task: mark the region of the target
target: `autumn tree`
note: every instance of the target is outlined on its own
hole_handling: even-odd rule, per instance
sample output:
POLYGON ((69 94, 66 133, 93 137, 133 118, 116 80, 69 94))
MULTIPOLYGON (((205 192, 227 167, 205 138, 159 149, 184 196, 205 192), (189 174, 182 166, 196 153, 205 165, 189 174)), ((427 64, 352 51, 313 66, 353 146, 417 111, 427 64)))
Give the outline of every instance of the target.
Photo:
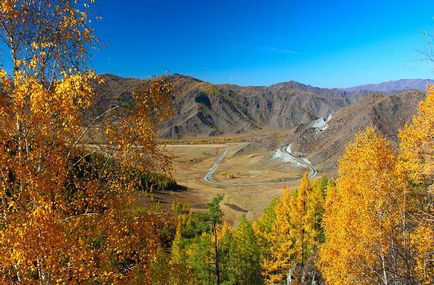
POLYGON ((267 284, 274 284, 277 282, 283 282, 286 278, 302 282, 306 282, 309 274, 314 274, 315 269, 310 268, 310 273, 305 267, 308 261, 316 252, 318 245, 322 238, 322 229, 321 225, 323 201, 324 201, 324 187, 325 183, 316 182, 313 187, 305 174, 302 179, 298 188, 293 192, 286 188, 283 191, 280 200, 276 202, 275 211, 275 220, 272 226, 271 232, 267 235, 269 247, 268 254, 264 256, 262 266, 264 271, 267 284))
POLYGON ((129 173, 133 169, 137 171, 165 171, 168 167, 167 160, 156 143, 156 134, 159 122, 170 115, 171 85, 161 79, 149 81, 133 93, 133 102, 121 102, 89 120, 83 118, 83 112, 90 107, 96 97, 92 86, 100 82, 99 78, 86 68, 89 51, 96 40, 91 26, 90 7, 93 1, 59 0, 6 0, 0 2, 0 34, 1 46, 8 70, 0 70, 0 198, 1 202, 0 223, 0 280, 4 283, 19 283, 36 284, 98 282, 111 283, 130 278, 137 273, 146 274, 152 272, 151 264, 163 247, 161 234, 156 230, 168 226, 168 217, 130 211, 134 204, 130 191, 138 184, 129 173), (85 146, 83 139, 90 129, 98 124, 105 127, 101 141, 109 146, 85 146))
POLYGON ((170 266, 165 270, 164 274, 170 274, 168 283, 178 285, 188 284, 192 284, 197 283, 189 258, 191 255, 191 250, 189 256, 188 249, 188 241, 183 236, 183 223, 182 219, 179 219, 176 229, 176 233, 172 243, 171 249, 170 260, 170 266))
POLYGON ((420 102, 417 115, 413 118, 413 122, 406 125, 404 129, 399 132, 400 144, 400 148, 398 164, 398 172, 403 172, 405 177, 406 213, 406 228, 411 232, 407 240, 412 246, 407 254, 415 259, 415 274, 421 284, 428 284, 434 280, 434 267, 432 263, 432 249, 434 246, 434 201, 433 197, 434 189, 434 102, 434 86, 427 86, 426 100, 420 102))
POLYGON ((218 194, 208 205, 208 212, 190 213, 186 215, 179 216, 179 221, 175 237, 172 243, 171 252, 171 263, 177 266, 178 269, 184 267, 184 272, 189 272, 193 276, 193 280, 200 284, 216 284, 218 275, 221 283, 228 283, 230 272, 233 268, 230 268, 230 252, 233 242, 233 231, 230 225, 225 222, 221 223, 221 218, 223 213, 220 207, 220 203, 223 196, 218 194))
POLYGON ((231 270, 229 261, 230 257, 230 250, 233 240, 233 232, 231 227, 226 223, 216 225, 215 234, 212 228, 210 228, 198 235, 189 238, 186 242, 185 250, 187 254, 187 263, 199 284, 217 284, 216 266, 218 265, 219 279, 222 284, 227 284, 231 270), (216 263, 216 255, 218 259, 218 263, 216 263))
POLYGON ((205 233, 198 237, 191 243, 187 249, 190 257, 189 258, 190 265, 193 270, 196 277, 199 280, 200 284, 207 284, 211 285, 216 283, 215 272, 215 268, 214 259, 212 255, 213 249, 213 244, 210 238, 209 234, 205 234, 205 233))
MULTIPOLYGON (((236 230, 232 228, 229 224, 225 222, 216 225, 217 240, 218 260, 221 284, 262 284, 262 280, 260 264, 260 249, 257 242, 256 236, 251 225, 244 216, 242 217, 236 230)), ((212 228, 208 228, 205 232, 200 231, 193 235, 186 230, 180 239, 178 232, 172 244, 172 262, 175 260, 184 260, 183 263, 187 265, 196 282, 191 284, 215 284, 216 280, 215 267, 216 246, 215 248, 216 236, 212 228)), ((200 219, 201 215, 196 215, 196 219, 200 219)), ((213 221, 210 217, 208 222, 213 221)))
POLYGON ((326 234, 326 242, 322 248, 320 264, 325 278, 330 284, 387 284, 388 276, 384 273, 387 255, 391 248, 389 243, 393 228, 399 221, 399 213, 395 213, 389 197, 394 194, 393 171, 395 165, 396 155, 390 143, 385 139, 377 135, 373 128, 369 128, 364 132, 358 135, 353 143, 347 147, 344 155, 339 163, 338 177, 335 189, 330 189, 327 201, 324 222, 326 234), (374 279, 373 283, 368 282, 374 279))
POLYGON ((410 180, 416 183, 422 183, 428 186, 434 184, 434 140, 433 136, 434 132, 434 86, 427 86, 427 92, 426 99, 420 102, 417 115, 413 118, 413 122, 411 124, 407 124, 404 129, 399 132, 400 144, 400 165, 406 172, 410 180))
POLYGON ((327 198, 324 221, 326 241, 321 248, 320 260, 319 264, 327 284, 395 284, 413 284, 417 282, 414 274, 415 262, 411 247, 410 234, 413 230, 408 221, 408 209, 409 202, 402 172, 397 170, 397 155, 391 143, 377 134, 372 127, 357 135, 354 142, 347 147, 344 155, 339 163, 338 176, 335 186, 330 188, 327 198))
POLYGON ((292 198, 290 189, 285 187, 280 198, 276 203, 275 208, 275 213, 276 217, 271 229, 271 233, 267 236, 270 248, 267 251, 271 254, 262 260, 262 267, 264 271, 263 273, 267 284, 274 284, 285 279, 287 271, 291 266, 289 262, 292 254, 292 242, 289 237, 289 205, 292 198))
MULTIPOLYGON (((219 264, 221 276, 221 284, 231 284, 230 282, 231 274, 234 268, 231 260, 234 254, 233 251, 233 246, 235 242, 235 230, 227 222, 223 222, 217 229, 218 243, 219 264)), ((211 234, 211 240, 213 237, 211 234)))
POLYGON ((175 237, 172 243, 171 250, 171 263, 176 265, 177 264, 182 264, 186 262, 186 260, 182 239, 182 224, 179 220, 178 222, 175 237))

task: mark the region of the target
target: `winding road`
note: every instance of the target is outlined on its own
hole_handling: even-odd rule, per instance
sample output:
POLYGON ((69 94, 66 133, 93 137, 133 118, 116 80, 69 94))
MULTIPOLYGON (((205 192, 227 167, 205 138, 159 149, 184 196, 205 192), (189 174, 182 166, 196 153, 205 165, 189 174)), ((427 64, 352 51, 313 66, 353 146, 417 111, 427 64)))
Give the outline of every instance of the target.
POLYGON ((311 178, 317 175, 318 172, 317 171, 311 164, 306 161, 299 158, 295 156, 289 151, 288 150, 289 146, 287 147, 282 147, 281 150, 288 154, 290 156, 295 160, 307 168, 309 168, 310 172, 308 176, 308 178, 311 178))
POLYGON ((204 176, 204 180, 209 183, 219 185, 220 183, 216 181, 212 178, 212 176, 228 152, 229 150, 229 148, 227 148, 211 168, 208 173, 204 176))
MULTIPOLYGON (((233 184, 223 183, 219 182, 213 179, 213 175, 227 154, 230 148, 226 148, 222 154, 217 160, 208 172, 204 177, 204 180, 208 183, 216 185, 235 185, 239 186, 244 185, 267 184, 282 184, 291 181, 299 179, 293 179, 289 178, 283 181, 275 182, 269 182, 247 183, 249 184, 243 183, 231 183, 233 184)), ((295 156, 288 150, 289 146, 283 147, 280 149, 287 154, 293 159, 305 167, 309 169, 308 179, 317 175, 317 170, 308 162, 295 156)))

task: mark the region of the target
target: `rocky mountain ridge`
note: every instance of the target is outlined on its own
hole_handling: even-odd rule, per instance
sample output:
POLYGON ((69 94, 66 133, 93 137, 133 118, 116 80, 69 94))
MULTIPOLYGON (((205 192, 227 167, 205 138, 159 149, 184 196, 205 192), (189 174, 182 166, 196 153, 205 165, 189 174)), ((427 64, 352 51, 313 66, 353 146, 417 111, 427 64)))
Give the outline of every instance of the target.
MULTIPOLYGON (((191 77, 178 74, 167 75, 165 79, 173 83, 175 94, 173 102, 174 108, 174 116, 161 124, 160 137, 165 138, 184 138, 238 134, 243 133, 249 134, 264 130, 271 130, 285 134, 294 151, 312 161, 320 170, 329 171, 336 169, 337 158, 342 154, 345 144, 352 140, 355 134, 371 125, 392 141, 397 142, 397 133, 412 117, 416 113, 418 102, 424 98, 423 91, 409 90, 392 92, 384 86, 392 86, 392 83, 380 84, 377 91, 374 85, 368 85, 373 92, 359 87, 352 89, 331 89, 314 87, 293 81, 280 83, 269 86, 240 86, 228 84, 213 84, 191 77)), ((92 112, 100 113, 108 106, 113 105, 120 101, 131 100, 131 91, 145 81, 140 79, 126 78, 107 74, 103 76, 105 83, 97 88, 98 97, 92 112)), ((396 83, 402 88, 417 89, 409 81, 396 83)), ((420 85, 420 80, 413 81, 420 85)))
MULTIPOLYGON (((176 96, 174 102, 175 115, 161 126, 161 136, 167 138, 177 138, 195 136, 213 136, 222 134, 239 133, 266 128, 286 129, 295 127, 302 123, 306 123, 339 109, 355 101, 363 92, 349 92, 338 89, 327 89, 314 87, 292 81, 264 87, 260 86, 248 87, 226 84, 220 85, 208 83, 188 76, 176 74, 166 76, 166 79, 173 83, 176 96)), ((96 112, 103 110, 104 106, 111 104, 120 100, 127 100, 132 90, 144 81, 144 80, 125 78, 107 74, 103 76, 105 83, 97 88, 98 98, 95 104, 96 112)))

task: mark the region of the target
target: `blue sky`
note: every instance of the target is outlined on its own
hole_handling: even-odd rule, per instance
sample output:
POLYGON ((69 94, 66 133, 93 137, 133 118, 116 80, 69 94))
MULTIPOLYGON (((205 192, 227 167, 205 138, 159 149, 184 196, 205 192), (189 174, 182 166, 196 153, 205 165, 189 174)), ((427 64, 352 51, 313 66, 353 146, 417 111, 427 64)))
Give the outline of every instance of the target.
POLYGON ((98 50, 93 58, 93 67, 100 73, 113 73, 121 76, 146 78, 151 75, 159 75, 167 70, 192 76, 214 83, 231 83, 243 85, 265 85, 291 80, 322 87, 345 87, 405 78, 434 78, 434 64, 425 60, 420 52, 427 48, 427 38, 423 32, 434 33, 434 0, 372 0, 346 1, 328 0, 156 0, 99 0, 95 6, 102 19, 96 23, 97 34, 106 46, 98 50))

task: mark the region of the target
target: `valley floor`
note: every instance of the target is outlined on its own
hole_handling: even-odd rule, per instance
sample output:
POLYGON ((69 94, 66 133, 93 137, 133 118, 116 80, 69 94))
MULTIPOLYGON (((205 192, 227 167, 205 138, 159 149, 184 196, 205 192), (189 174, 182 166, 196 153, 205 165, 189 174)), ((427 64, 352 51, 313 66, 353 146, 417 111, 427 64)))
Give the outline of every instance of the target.
POLYGON ((166 203, 176 200, 191 207, 195 210, 206 209, 206 204, 218 193, 226 194, 222 204, 225 215, 225 220, 234 225, 244 213, 250 221, 257 218, 271 202, 275 198, 279 196, 284 186, 294 187, 303 173, 310 170, 292 163, 284 162, 272 159, 273 152, 260 146, 246 142, 242 143, 167 145, 166 150, 173 155, 173 176, 181 186, 185 186, 188 190, 161 197, 166 203), (217 183, 208 183, 204 178, 211 168, 227 149, 227 153, 211 177, 217 183))

